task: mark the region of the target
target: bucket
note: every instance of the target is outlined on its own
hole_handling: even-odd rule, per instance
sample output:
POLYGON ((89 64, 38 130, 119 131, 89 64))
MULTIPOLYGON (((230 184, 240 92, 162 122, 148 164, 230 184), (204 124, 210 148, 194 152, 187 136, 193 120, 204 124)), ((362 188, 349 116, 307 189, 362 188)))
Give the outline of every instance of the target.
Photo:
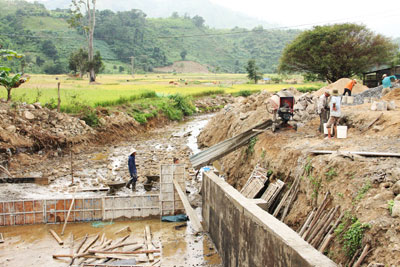
POLYGON ((352 96, 348 96, 347 99, 347 104, 354 104, 354 97, 352 96))
POLYGON ((337 138, 347 138, 347 126, 337 126, 337 138))

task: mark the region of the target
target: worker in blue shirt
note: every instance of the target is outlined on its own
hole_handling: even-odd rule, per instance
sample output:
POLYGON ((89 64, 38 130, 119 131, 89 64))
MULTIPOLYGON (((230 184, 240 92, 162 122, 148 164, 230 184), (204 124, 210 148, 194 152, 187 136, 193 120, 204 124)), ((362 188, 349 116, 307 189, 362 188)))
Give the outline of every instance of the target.
POLYGON ((126 185, 127 188, 130 188, 130 185, 132 185, 132 191, 136 191, 135 190, 137 179, 137 170, 135 161, 136 151, 137 150, 133 149, 131 154, 128 159, 128 166, 131 179, 129 181, 126 185))
POLYGON ((389 92, 392 85, 392 78, 394 82, 398 78, 394 75, 390 76, 387 76, 385 73, 382 77, 383 78, 382 83, 383 87, 382 94, 383 95, 387 94, 389 92))

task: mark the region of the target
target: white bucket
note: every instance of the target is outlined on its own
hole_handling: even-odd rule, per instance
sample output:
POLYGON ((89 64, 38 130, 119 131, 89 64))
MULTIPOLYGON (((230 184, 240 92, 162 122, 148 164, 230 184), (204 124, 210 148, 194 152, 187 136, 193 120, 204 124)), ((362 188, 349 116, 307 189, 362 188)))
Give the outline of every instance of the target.
POLYGON ((348 96, 342 96, 341 104, 342 103, 343 104, 347 104, 347 100, 348 96))
POLYGON ((353 104, 354 102, 354 97, 352 96, 348 96, 347 99, 347 104, 353 104))
POLYGON ((337 126, 337 138, 347 138, 347 126, 337 126))

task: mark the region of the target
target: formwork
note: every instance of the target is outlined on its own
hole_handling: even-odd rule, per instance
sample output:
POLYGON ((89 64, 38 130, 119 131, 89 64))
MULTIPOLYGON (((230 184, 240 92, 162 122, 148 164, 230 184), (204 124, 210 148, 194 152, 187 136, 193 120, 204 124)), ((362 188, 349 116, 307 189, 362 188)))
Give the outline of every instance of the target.
POLYGON ((144 218, 155 216, 171 215, 178 213, 184 209, 183 205, 174 188, 172 181, 175 179, 180 183, 181 188, 185 188, 185 170, 184 165, 162 165, 161 169, 160 190, 160 194, 149 194, 129 196, 115 196, 80 198, 76 198, 58 199, 26 200, 0 201, 0 226, 6 226, 49 223, 48 224, 64 222, 66 218, 72 202, 73 202, 68 222, 81 222, 105 220, 113 220, 121 218, 129 219, 144 218))

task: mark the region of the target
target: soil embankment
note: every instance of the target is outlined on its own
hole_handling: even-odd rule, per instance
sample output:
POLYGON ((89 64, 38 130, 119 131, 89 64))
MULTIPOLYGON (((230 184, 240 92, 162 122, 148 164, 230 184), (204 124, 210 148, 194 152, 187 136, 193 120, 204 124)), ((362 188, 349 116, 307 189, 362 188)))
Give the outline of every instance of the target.
MULTIPOLYGON (((370 111, 371 103, 356 106, 343 106, 341 124, 349 126, 348 138, 325 140, 323 135, 318 132, 319 120, 315 112, 311 112, 300 121, 298 131, 286 129, 273 133, 269 131, 260 134, 256 141, 226 156, 219 161, 221 171, 229 183, 240 190, 245 184, 257 163, 273 173, 272 180, 280 179, 286 183, 286 188, 290 188, 295 178, 301 176, 299 192, 284 221, 296 231, 303 225, 311 211, 320 205, 326 192, 330 192, 331 199, 327 208, 339 206, 340 212, 345 215, 341 225, 329 247, 324 253, 338 263, 347 264, 352 260, 347 251, 355 252, 366 244, 370 244, 371 250, 363 263, 381 263, 391 266, 400 266, 400 223, 394 209, 400 199, 400 171, 398 158, 363 157, 339 153, 328 155, 311 155, 310 150, 329 150, 383 152, 400 152, 400 109, 385 111, 370 111), (354 234, 354 229, 360 230, 361 234, 354 234), (365 228, 355 227, 361 224, 365 228), (392 203, 390 209, 388 203, 392 203)), ((199 137, 199 144, 205 148, 242 132, 272 116, 265 109, 265 102, 269 97, 269 93, 263 92, 246 98, 240 99, 235 103, 224 107, 209 123, 199 137)), ((399 106, 398 96, 400 89, 396 89, 384 97, 386 101, 394 101, 399 106)), ((301 94, 297 94, 297 99, 301 98, 301 94)))

